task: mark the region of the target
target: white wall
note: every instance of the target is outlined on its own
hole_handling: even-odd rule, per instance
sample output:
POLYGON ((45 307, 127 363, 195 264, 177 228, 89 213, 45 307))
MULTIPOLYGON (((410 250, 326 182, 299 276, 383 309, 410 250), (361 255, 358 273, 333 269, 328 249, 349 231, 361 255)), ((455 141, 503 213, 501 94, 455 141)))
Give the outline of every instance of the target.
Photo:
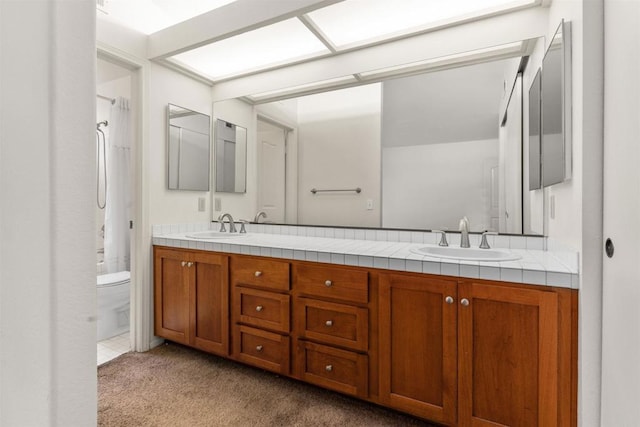
POLYGON ((64 1, 0 1, 0 200, 0 373, 0 426, 45 426, 95 425, 97 408, 96 390, 95 257, 94 253, 95 153, 95 2, 88 0, 64 1))
POLYGON ((458 222, 463 216, 467 216, 472 230, 485 230, 491 228, 490 216, 491 210, 491 167, 498 165, 498 139, 399 147, 384 147, 382 153, 382 174, 383 178, 382 193, 384 204, 382 215, 382 227, 401 228, 458 230, 458 222))
POLYGON ((299 180, 298 197, 298 219, 300 224, 331 225, 349 225, 369 227, 380 227, 380 135, 381 91, 380 83, 340 91, 336 91, 299 98, 298 103, 299 180), (363 192, 329 193, 311 194, 310 189, 347 189, 360 187, 363 192), (373 210, 367 210, 367 199, 373 202, 373 210))

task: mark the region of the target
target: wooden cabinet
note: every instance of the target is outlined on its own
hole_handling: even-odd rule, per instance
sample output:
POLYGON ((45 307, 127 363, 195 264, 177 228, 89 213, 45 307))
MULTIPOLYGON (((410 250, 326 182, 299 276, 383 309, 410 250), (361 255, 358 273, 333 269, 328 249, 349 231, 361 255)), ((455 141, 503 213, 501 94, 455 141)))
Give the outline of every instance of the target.
POLYGON ((245 256, 234 256, 231 263, 232 310, 233 328, 233 357, 248 364, 286 375, 290 373, 290 298, 289 294, 290 284, 290 266, 288 262, 245 256))
POLYGON ((576 426, 577 420, 577 291, 566 289, 343 266, 182 249, 154 247, 155 335, 382 405, 448 426, 576 426))
POLYGON ((523 426, 572 425, 570 414, 572 409, 571 382, 574 362, 571 347, 571 305, 566 302, 571 291, 468 280, 443 280, 431 277, 400 274, 383 274, 380 279, 379 313, 380 317, 380 396, 384 404, 443 424, 465 426, 523 426))
POLYGON ((544 426, 557 425, 558 415, 558 365, 559 361, 558 344, 559 335, 558 318, 558 293, 534 289, 515 288, 463 281, 459 286, 458 322, 459 426, 544 426))
POLYGON ((456 338, 457 332, 456 315, 457 283, 453 280, 426 279, 414 276, 384 274, 380 276, 379 319, 380 341, 379 365, 380 375, 380 397, 384 404, 409 413, 438 422, 452 424, 456 422, 457 360, 457 349, 456 338))
POLYGON ((228 266, 228 257, 223 255, 198 251, 178 250, 162 248, 155 248, 154 274, 155 324, 155 334, 162 337, 220 355, 229 355, 228 266))
POLYGON ((295 355, 296 376, 305 381, 351 395, 367 398, 369 393, 368 387, 369 367, 369 273, 365 270, 335 266, 314 265, 307 263, 295 263, 292 269, 292 277, 294 297, 294 335, 296 340, 295 355))

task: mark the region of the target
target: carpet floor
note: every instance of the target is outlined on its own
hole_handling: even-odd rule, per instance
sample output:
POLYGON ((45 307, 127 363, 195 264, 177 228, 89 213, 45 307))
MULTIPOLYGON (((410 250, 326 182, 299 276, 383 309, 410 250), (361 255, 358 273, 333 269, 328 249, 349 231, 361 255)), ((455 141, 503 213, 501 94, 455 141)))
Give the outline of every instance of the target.
POLYGON ((98 367, 98 425, 104 427, 136 427, 256 426, 434 426, 415 418, 342 395, 172 343, 167 343, 145 353, 127 353, 98 367))

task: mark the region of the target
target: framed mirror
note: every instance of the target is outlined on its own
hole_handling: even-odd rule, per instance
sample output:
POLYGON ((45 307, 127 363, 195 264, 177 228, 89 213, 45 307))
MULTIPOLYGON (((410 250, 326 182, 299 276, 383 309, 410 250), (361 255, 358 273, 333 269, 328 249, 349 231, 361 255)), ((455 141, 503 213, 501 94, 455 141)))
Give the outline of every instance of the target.
POLYGON ((529 157, 529 190, 536 190, 542 188, 541 171, 541 104, 541 71, 539 68, 536 74, 529 90, 529 157))
POLYGON ((210 116, 171 104, 167 106, 168 164, 168 189, 175 190, 209 191, 210 173, 210 116))
POLYGON ((572 108, 571 95, 571 39, 570 22, 562 21, 552 39, 543 60, 542 71, 542 187, 559 183, 571 178, 572 160, 572 145, 571 112, 572 108))
POLYGON ((246 167, 247 145, 247 129, 238 125, 217 118, 215 130, 215 191, 229 193, 246 193, 246 167))

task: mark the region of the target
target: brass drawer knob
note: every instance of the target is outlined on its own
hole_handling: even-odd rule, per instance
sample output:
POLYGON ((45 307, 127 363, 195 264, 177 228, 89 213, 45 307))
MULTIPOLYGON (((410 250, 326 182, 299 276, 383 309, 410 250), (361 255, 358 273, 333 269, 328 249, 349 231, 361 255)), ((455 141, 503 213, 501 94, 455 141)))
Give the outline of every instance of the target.
POLYGON ((182 267, 185 267, 187 263, 186 261, 182 261, 181 263, 182 267))
POLYGON ((325 286, 330 287, 332 286, 332 281, 330 280, 326 280, 325 282, 325 286))
POLYGON ((454 300, 452 296, 448 296, 445 298, 445 302, 448 304, 453 304, 454 300))
POLYGON ((255 277, 259 277, 263 274, 262 273, 261 271, 257 271, 254 273, 255 277))
POLYGON ((260 305, 256 306, 255 310, 258 312, 259 312, 263 311, 264 307, 260 305))
POLYGON ((327 365, 326 364, 325 369, 328 372, 332 372, 333 368, 333 366, 331 365, 327 365))
POLYGON ((261 352, 263 350, 263 346, 262 345, 258 345, 257 347, 256 345, 256 351, 261 352))
POLYGON ((461 300, 461 304, 464 306, 469 306, 470 303, 468 299, 464 298, 461 300))
POLYGON ((192 267, 193 266, 193 262, 188 262, 187 265, 187 267, 192 267))
POLYGON ((325 323, 325 324, 327 327, 331 327, 333 325, 333 321, 331 320, 327 320, 325 323))

